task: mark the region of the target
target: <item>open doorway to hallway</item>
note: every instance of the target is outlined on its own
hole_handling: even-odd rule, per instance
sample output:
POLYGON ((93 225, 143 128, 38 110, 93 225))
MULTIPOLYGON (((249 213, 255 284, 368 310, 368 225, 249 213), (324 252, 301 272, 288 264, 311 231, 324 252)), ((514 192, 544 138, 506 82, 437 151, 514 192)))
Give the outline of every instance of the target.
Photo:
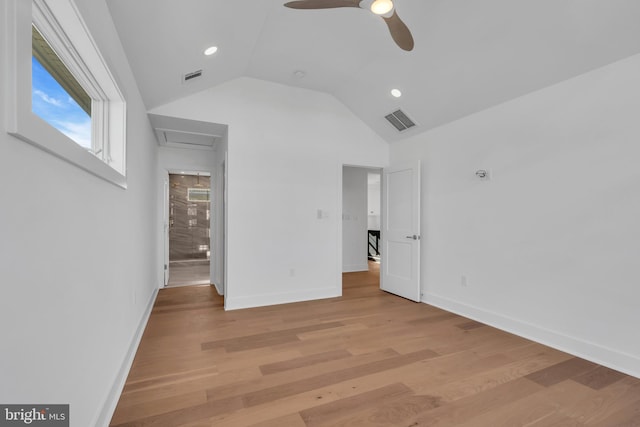
POLYGON ((367 252, 368 256, 370 271, 373 267, 379 274, 381 254, 380 251, 381 242, 380 238, 381 222, 381 189, 382 174, 380 170, 376 170, 367 172, 367 210, 368 248, 367 252), (378 265, 372 266, 372 262, 378 265))
POLYGON ((364 167, 344 166, 342 181, 342 256, 343 292, 350 273, 368 272, 368 278, 366 282, 378 288, 381 256, 380 237, 381 197, 381 169, 364 167))
POLYGON ((210 237, 211 201, 211 181, 210 176, 203 174, 169 174, 169 222, 168 226, 169 254, 168 278, 167 287, 210 284, 210 270, 211 248, 210 237))

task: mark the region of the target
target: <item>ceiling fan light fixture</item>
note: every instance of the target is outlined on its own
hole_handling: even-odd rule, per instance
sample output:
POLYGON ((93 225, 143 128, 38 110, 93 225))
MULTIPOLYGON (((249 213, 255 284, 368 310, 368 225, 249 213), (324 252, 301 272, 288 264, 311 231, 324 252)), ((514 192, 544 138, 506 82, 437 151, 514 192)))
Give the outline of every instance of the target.
POLYGON ((284 7, 293 9, 310 10, 346 8, 358 8, 364 10, 370 9, 371 12, 383 19, 395 44, 404 51, 412 51, 414 47, 414 40, 410 30, 398 15, 393 0, 292 0, 284 4, 284 7))
POLYGON ((384 15, 388 13, 392 10, 394 6, 392 1, 390 0, 375 0, 371 5, 371 10, 374 14, 379 15, 384 15))

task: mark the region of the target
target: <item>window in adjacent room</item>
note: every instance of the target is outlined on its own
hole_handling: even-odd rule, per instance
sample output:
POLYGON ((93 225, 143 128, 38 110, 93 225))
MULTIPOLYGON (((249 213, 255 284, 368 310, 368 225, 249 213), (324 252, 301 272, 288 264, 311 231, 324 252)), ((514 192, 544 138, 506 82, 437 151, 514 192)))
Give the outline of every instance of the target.
POLYGON ((188 188, 187 200, 191 202, 210 202, 210 189, 204 188, 188 188))

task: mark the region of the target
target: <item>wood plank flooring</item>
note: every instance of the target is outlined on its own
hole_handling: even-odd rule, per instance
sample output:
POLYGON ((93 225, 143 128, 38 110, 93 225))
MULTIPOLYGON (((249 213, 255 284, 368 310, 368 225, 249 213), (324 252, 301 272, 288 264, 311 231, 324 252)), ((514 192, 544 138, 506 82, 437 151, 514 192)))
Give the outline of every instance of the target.
POLYGON ((372 272, 344 274, 343 298, 224 312, 222 298, 209 286, 161 289, 111 424, 115 427, 134 426, 202 427, 209 426, 304 427, 341 426, 464 426, 468 427, 531 426, 562 426, 627 427, 640 426, 640 380, 431 306, 411 302, 380 291, 374 263, 372 272))

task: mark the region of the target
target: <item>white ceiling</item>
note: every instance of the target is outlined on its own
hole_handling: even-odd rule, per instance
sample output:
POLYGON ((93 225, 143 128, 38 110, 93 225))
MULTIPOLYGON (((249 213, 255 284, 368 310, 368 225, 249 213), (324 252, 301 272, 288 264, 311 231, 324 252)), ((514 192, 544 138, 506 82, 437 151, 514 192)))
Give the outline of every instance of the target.
POLYGON ((326 92, 335 96, 389 143, 421 132, 640 52, 640 0, 394 0, 397 12, 413 33, 416 49, 406 53, 394 44, 382 19, 365 10, 354 8, 315 10, 296 10, 283 7, 285 0, 107 0, 115 23, 147 107, 152 108, 241 76, 246 76, 326 92), (400 134, 383 117, 400 107, 419 125, 400 134), (203 77, 182 85, 181 75, 203 68, 203 77), (220 47, 217 54, 206 58, 201 52, 211 44, 220 47), (404 95, 397 100, 388 93, 393 88, 400 88, 404 95), (305 71, 305 78, 296 78, 295 70, 305 71))

